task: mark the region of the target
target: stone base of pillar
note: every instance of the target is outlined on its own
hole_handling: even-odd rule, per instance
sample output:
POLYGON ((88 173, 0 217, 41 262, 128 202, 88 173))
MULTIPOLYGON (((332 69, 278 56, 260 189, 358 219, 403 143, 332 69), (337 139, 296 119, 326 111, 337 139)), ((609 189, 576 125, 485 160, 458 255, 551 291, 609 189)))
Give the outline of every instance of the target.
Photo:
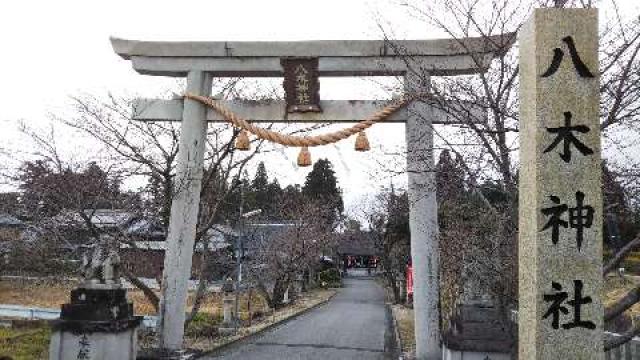
POLYGON ((53 331, 50 344, 50 360, 78 359, 105 360, 135 360, 137 352, 137 328, 142 321, 142 317, 133 315, 133 305, 126 300, 126 289, 117 287, 96 289, 88 288, 79 288, 71 291, 71 302, 62 305, 61 318, 52 323, 53 331))
POLYGON ((508 339, 513 337, 508 333, 509 329, 504 329, 498 317, 498 310, 486 301, 474 301, 459 305, 456 309, 449 328, 443 335, 443 360, 510 360, 512 344, 508 339))
POLYGON ((304 281, 300 275, 299 277, 297 277, 293 284, 295 293, 298 294, 300 294, 306 291, 304 284, 304 281))
POLYGON ((236 330, 237 323, 237 319, 234 318, 233 311, 235 303, 235 297, 233 293, 225 293, 223 300, 223 321, 220 327, 218 327, 218 332, 222 335, 231 335, 235 334, 236 330))
POLYGON ((137 360, 188 360, 195 359, 202 354, 199 352, 194 352, 187 350, 172 350, 174 351, 166 350, 161 350, 155 349, 153 350, 148 350, 143 353, 137 356, 137 360))
POLYGON ((222 327, 233 327, 235 324, 235 320, 233 315, 233 311, 235 303, 235 299, 233 295, 225 295, 223 299, 223 318, 222 327))

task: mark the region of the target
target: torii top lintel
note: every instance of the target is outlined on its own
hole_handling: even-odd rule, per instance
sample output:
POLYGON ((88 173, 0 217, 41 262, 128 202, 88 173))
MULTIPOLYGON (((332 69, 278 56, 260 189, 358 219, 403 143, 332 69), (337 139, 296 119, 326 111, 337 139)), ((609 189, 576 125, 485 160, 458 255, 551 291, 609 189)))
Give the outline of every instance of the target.
POLYGON ((182 77, 191 70, 211 72, 216 77, 252 76, 257 77, 282 76, 283 72, 279 58, 292 57, 317 57, 319 61, 318 70, 321 76, 387 76, 405 74, 409 66, 419 66, 435 76, 461 75, 481 72, 485 70, 493 58, 506 52, 515 41, 515 34, 509 34, 486 37, 472 37, 461 39, 407 40, 392 41, 388 40, 293 41, 289 42, 185 42, 141 41, 110 38, 114 51, 123 58, 132 61, 133 68, 141 74, 182 77))

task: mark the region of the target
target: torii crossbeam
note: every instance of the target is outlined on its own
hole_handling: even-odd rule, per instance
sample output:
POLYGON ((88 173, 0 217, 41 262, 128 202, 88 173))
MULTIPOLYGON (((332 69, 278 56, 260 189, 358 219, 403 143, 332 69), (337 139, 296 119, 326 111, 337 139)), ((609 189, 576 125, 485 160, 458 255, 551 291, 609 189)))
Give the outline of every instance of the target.
MULTIPOLYGON (((187 78, 186 92, 206 96, 210 95, 213 77, 271 77, 284 75, 281 59, 293 57, 317 58, 319 76, 404 76, 406 93, 426 93, 430 86, 430 76, 468 75, 485 71, 493 58, 502 54, 512 45, 514 35, 458 39, 390 41, 382 40, 267 42, 154 42, 111 39, 114 52, 130 62, 139 74, 187 78)), ((141 120, 166 121, 182 121, 182 126, 176 183, 181 185, 173 200, 165 255, 160 314, 160 346, 166 350, 182 349, 188 277, 190 273, 198 209, 207 121, 221 121, 220 116, 194 100, 159 100, 139 99, 134 107, 134 118, 141 120)), ((414 275, 414 300, 417 355, 419 359, 441 359, 440 341, 438 228, 433 149, 432 124, 461 123, 439 106, 432 106, 429 102, 414 101, 386 121, 406 123, 407 167, 409 181, 411 246, 414 275)), ((286 121, 293 122, 358 121, 383 106, 384 101, 321 101, 322 113, 288 114, 286 121)), ((242 102, 224 102, 225 106, 253 121, 273 122, 282 121, 285 106, 283 102, 260 103, 242 102)), ((449 102, 446 106, 472 112, 470 117, 481 118, 484 110, 463 102, 449 102)))

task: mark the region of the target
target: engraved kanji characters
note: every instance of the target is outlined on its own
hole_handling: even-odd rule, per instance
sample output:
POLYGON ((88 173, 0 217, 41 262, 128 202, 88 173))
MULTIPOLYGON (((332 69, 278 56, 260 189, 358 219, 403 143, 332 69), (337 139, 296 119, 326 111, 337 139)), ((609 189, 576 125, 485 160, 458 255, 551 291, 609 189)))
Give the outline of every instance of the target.
POLYGON ((591 321, 582 320, 582 306, 589 304, 593 301, 591 297, 582 295, 583 287, 583 282, 580 280, 574 280, 574 298, 568 301, 569 295, 567 291, 563 291, 562 285, 552 281, 552 286, 553 292, 548 294, 543 295, 544 301, 551 304, 542 318, 546 319, 551 316, 551 324, 553 329, 558 329, 562 326, 562 329, 584 328, 592 330, 596 328, 596 324, 591 321), (564 305, 565 302, 572 307, 572 321, 561 323, 560 325, 561 315, 569 315, 569 310, 564 305))
POLYGON ((589 205, 584 205, 585 194, 578 190, 575 195, 576 199, 576 206, 571 208, 566 204, 561 204, 560 199, 556 196, 550 194, 549 198, 555 205, 542 209, 541 212, 550 219, 547 222, 541 230, 544 231, 551 228, 552 242, 554 245, 558 243, 559 237, 559 232, 560 228, 571 228, 576 230, 576 240, 578 251, 582 250, 581 249, 584 237, 584 229, 592 227, 594 214, 594 208, 589 205), (563 217, 566 212, 568 212, 568 221, 564 220, 563 217))
MULTIPOLYGON (((567 36, 561 39, 567 45, 573 65, 579 76, 585 78, 592 78, 595 76, 593 74, 584 63, 579 56, 572 37, 571 36, 567 36)), ((554 48, 554 55, 551 63, 549 67, 540 77, 549 77, 557 72, 564 57, 564 51, 560 48, 554 48)))
MULTIPOLYGON (((595 209, 585 201, 586 196, 582 190, 576 190, 575 195, 575 206, 555 195, 548 195, 551 206, 543 207, 540 211, 545 217, 546 222, 540 231, 550 231, 551 237, 551 244, 558 245, 562 228, 575 230, 575 238, 577 250, 581 251, 584 240, 585 229, 590 229, 594 222, 595 209)), ((543 294, 543 301, 548 305, 546 312, 542 315, 542 319, 551 319, 551 328, 556 329, 565 329, 582 328, 592 330, 596 328, 595 322, 582 319, 582 307, 593 302, 591 296, 583 296, 584 280, 573 280, 573 292, 572 299, 570 292, 563 289, 561 282, 551 280, 552 292, 543 294)), ((589 126, 572 124, 573 115, 571 111, 564 111, 564 125, 557 127, 546 127, 546 131, 555 136, 548 146, 543 150, 543 155, 551 152, 562 144, 559 156, 566 164, 570 164, 574 158, 573 151, 577 151, 584 156, 594 155, 594 150, 581 141, 578 134, 585 134, 591 131, 589 126)), ((561 39, 568 48, 574 69, 579 77, 586 78, 594 78, 593 74, 587 67, 580 57, 572 37, 568 36, 561 39)), ((540 77, 548 78, 557 73, 564 58, 565 52, 560 48, 555 48, 551 64, 540 77)))
POLYGON ((302 64, 299 64, 294 71, 295 79, 296 98, 298 104, 310 104, 309 83, 308 72, 302 64))
POLYGON ((577 138, 572 132, 586 133, 590 131, 590 128, 584 125, 578 125, 572 126, 571 122, 572 118, 572 112, 564 112, 564 126, 553 128, 546 128, 549 133, 556 134, 554 141, 542 152, 546 153, 552 151, 561 141, 563 144, 563 150, 559 157, 567 163, 571 161, 572 154, 571 151, 571 144, 582 154, 586 156, 594 153, 592 149, 588 147, 577 138))
POLYGON ((90 358, 90 343, 86 334, 83 334, 79 341, 79 350, 76 359, 79 360, 89 360, 90 358))

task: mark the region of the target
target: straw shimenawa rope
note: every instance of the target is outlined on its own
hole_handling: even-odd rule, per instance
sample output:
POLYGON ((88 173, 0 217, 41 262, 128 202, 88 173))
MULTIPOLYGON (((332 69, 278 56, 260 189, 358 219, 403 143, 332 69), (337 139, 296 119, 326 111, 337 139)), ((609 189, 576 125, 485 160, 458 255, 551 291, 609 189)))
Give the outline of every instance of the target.
POLYGON ((311 147, 331 144, 346 139, 351 136, 359 133, 376 123, 384 120, 407 104, 416 97, 405 97, 385 107, 368 118, 359 122, 351 127, 334 132, 315 136, 294 136, 285 134, 255 126, 246 120, 240 117, 217 101, 211 98, 190 93, 186 93, 183 97, 200 102, 210 107, 220 114, 226 121, 238 128, 243 129, 253 134, 259 138, 287 146, 302 147, 311 147))

